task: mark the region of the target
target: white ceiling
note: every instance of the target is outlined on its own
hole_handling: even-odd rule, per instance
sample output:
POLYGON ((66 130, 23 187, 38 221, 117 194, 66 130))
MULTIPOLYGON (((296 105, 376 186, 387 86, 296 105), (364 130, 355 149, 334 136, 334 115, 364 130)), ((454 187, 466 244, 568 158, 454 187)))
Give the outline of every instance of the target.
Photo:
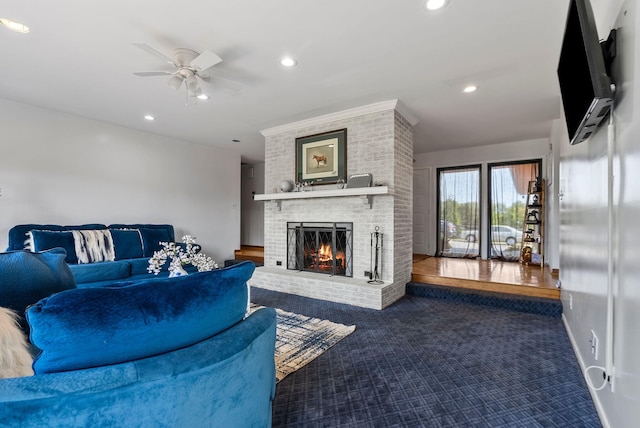
POLYGON ((399 99, 419 121, 415 128, 415 153, 548 137, 552 120, 560 116, 560 98, 555 73, 569 0, 452 0, 446 9, 431 14, 422 8, 422 0, 278 0, 158 1, 125 0, 97 1, 75 0, 11 1, 0 4, 0 17, 15 19, 31 27, 26 36, 0 28, 0 97, 191 142, 240 152, 244 162, 264 160, 264 140, 259 130, 381 101, 399 99), (137 77, 132 72, 172 70, 157 58, 131 45, 141 41, 168 55, 177 47, 215 51, 224 61, 209 71, 241 83, 240 91, 219 85, 215 79, 201 86, 212 98, 186 108, 184 90, 176 92, 166 85, 166 77, 137 77), (285 54, 294 55, 300 65, 286 70, 278 61, 285 54), (471 95, 460 92, 466 83, 476 83, 480 89, 471 95), (158 117, 154 123, 142 119, 148 112, 158 117))

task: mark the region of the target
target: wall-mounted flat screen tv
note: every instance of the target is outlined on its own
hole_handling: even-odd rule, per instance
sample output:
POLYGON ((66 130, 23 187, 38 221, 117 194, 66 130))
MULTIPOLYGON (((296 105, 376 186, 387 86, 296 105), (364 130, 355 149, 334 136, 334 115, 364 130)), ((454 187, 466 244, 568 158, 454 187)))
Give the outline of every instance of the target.
POLYGON ((613 92, 610 79, 606 70, 602 47, 599 41, 594 16, 589 0, 571 0, 569 8, 562 47, 557 71, 568 131, 571 144, 577 144, 589 138, 609 112, 613 103, 613 92))

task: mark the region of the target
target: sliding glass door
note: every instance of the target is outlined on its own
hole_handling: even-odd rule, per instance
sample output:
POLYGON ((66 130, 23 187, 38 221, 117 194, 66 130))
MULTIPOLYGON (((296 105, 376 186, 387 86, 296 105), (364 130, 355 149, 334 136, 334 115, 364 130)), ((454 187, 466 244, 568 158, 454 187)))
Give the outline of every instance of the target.
POLYGON ((478 236, 480 221, 480 165, 462 167, 438 169, 438 239, 437 252, 438 256, 457 257, 477 257, 479 253, 479 239, 468 239, 468 235, 478 236))
POLYGON ((541 168, 541 160, 532 160, 519 162, 488 164, 490 181, 489 208, 490 212, 489 257, 509 261, 515 261, 519 260, 528 183, 538 178, 541 168))

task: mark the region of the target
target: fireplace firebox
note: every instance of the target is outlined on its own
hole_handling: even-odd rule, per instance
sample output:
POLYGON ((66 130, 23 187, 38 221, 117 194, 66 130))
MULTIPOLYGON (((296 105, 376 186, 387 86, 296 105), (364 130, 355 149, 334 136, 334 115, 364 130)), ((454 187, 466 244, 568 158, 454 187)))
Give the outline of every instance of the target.
POLYGON ((332 275, 353 277, 352 259, 353 223, 301 222, 287 222, 287 269, 320 273, 332 275))

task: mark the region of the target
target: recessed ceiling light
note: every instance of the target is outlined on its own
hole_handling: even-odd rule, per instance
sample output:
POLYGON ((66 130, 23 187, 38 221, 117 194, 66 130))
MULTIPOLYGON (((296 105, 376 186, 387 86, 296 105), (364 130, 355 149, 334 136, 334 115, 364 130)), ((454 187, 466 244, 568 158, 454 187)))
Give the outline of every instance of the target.
POLYGON ((429 10, 436 10, 444 8, 447 4, 448 4, 449 0, 426 0, 424 4, 424 7, 429 10))
POLYGON ((289 57, 285 57, 280 60, 280 64, 286 67, 292 67, 297 65, 297 61, 293 58, 289 57))
POLYGON ((154 121, 155 119, 155 117, 151 115, 146 115, 145 114, 144 119, 150 121, 154 121))
POLYGON ((209 98, 209 96, 205 94, 201 94, 197 96, 198 99, 203 100, 208 100, 209 98))
POLYGON ((479 88, 475 85, 467 85, 463 90, 464 93, 470 93, 474 92, 479 88))
POLYGON ((2 25, 10 30, 21 33, 28 33, 30 28, 25 25, 7 18, 0 18, 0 24, 3 24, 2 25))

